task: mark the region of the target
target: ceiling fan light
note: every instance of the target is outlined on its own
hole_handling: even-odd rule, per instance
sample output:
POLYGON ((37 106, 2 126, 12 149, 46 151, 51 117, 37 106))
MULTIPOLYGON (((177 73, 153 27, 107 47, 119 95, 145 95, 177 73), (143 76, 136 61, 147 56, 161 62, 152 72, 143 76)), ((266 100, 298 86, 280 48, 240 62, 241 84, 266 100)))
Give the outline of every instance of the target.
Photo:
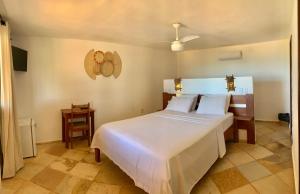
POLYGON ((182 51, 184 49, 184 45, 179 41, 173 41, 171 45, 171 50, 174 51, 182 51))

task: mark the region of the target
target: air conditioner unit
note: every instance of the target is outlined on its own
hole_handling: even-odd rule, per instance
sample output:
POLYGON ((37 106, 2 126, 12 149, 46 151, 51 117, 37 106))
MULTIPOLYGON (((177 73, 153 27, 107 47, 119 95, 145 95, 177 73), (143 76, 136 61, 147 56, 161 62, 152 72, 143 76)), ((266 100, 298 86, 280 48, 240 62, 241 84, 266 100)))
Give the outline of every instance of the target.
POLYGON ((232 60, 238 60, 242 59, 243 56, 242 51, 230 51, 222 53, 221 53, 219 57, 220 62, 221 61, 232 60))
POLYGON ((32 157, 37 155, 36 137, 35 134, 35 123, 33 119, 29 118, 24 118, 26 119, 19 119, 18 122, 20 132, 21 136, 22 150, 23 154, 23 158, 32 157))

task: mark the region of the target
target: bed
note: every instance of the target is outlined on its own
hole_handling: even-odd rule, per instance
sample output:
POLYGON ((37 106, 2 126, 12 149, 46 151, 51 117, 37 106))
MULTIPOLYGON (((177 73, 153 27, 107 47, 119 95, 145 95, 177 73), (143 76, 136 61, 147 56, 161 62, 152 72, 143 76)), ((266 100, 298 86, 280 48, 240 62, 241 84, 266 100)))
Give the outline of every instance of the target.
POLYGON ((194 112, 185 113, 165 110, 133 118, 105 124, 98 128, 93 138, 91 146, 96 152, 96 160, 100 161, 100 150, 104 153, 127 174, 133 179, 136 185, 151 194, 185 194, 189 193, 193 187, 204 175, 219 157, 223 157, 226 152, 225 141, 225 133, 232 137, 234 118, 234 114, 230 112, 224 115, 209 115, 197 114, 194 112))

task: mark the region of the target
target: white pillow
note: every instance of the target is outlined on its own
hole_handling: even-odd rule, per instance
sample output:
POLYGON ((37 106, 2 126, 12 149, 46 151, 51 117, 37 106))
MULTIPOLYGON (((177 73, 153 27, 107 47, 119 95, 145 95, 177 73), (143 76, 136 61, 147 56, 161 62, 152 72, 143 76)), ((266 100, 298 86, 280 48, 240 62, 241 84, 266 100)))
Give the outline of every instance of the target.
POLYGON ((168 103, 168 104, 166 108, 166 110, 170 110, 175 111, 188 113, 190 110, 193 104, 193 98, 188 98, 176 97, 174 96, 168 103))
POLYGON ((198 95, 196 94, 183 94, 178 97, 188 98, 192 98, 193 99, 193 103, 190 111, 194 111, 195 110, 197 105, 198 95))
POLYGON ((227 97, 226 102, 225 113, 227 113, 229 109, 230 105, 231 98, 231 94, 230 93, 225 96, 227 97))
POLYGON ((201 97, 201 98, 197 111, 198 114, 209 114, 220 115, 224 115, 227 113, 229 105, 229 102, 230 98, 228 98, 228 95, 205 95, 201 97))

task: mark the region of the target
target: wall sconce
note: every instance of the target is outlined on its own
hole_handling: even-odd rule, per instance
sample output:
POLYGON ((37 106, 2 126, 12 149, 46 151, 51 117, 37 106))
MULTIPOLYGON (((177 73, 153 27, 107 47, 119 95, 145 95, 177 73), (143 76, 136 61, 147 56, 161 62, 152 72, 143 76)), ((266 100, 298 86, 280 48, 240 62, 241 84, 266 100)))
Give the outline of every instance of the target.
POLYGON ((225 79, 227 82, 227 88, 228 92, 233 91, 235 91, 234 80, 235 79, 233 75, 229 76, 226 75, 226 79, 225 79))
POLYGON ((182 90, 181 79, 182 78, 175 78, 174 81, 175 85, 175 89, 176 93, 177 91, 181 91, 182 90))

